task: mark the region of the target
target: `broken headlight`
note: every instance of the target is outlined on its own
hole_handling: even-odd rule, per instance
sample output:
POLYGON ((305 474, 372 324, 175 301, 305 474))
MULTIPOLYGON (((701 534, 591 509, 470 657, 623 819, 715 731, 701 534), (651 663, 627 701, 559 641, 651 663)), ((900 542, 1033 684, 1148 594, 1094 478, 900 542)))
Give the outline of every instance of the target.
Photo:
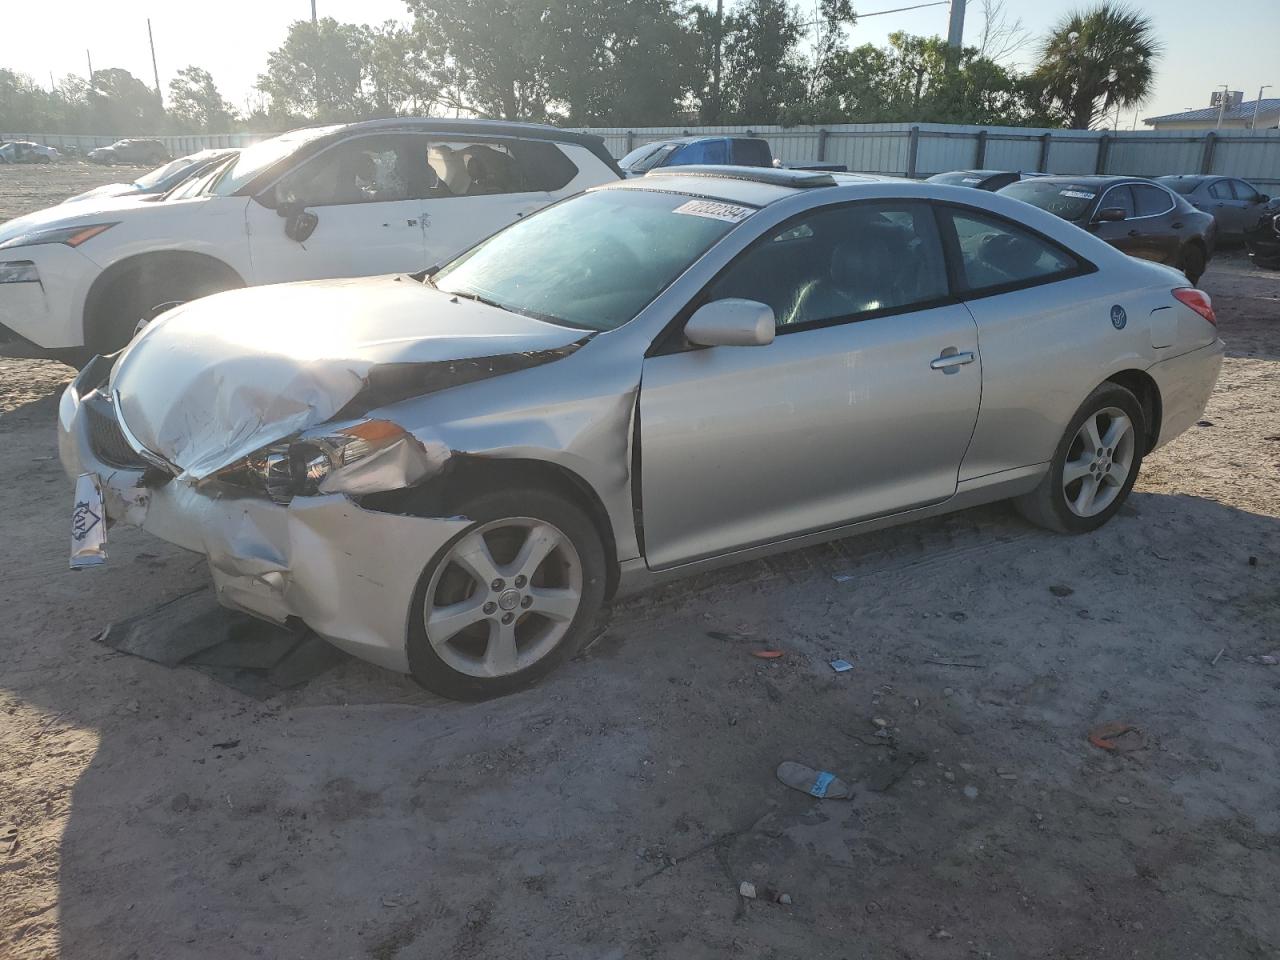
POLYGON ((420 447, 412 435, 397 425, 384 420, 366 420, 324 433, 305 434, 258 451, 222 474, 222 478, 231 482, 246 479, 277 503, 288 503, 295 497, 337 492, 360 493, 369 482, 377 483, 376 469, 372 482, 366 475, 366 467, 391 455, 399 447, 420 447))

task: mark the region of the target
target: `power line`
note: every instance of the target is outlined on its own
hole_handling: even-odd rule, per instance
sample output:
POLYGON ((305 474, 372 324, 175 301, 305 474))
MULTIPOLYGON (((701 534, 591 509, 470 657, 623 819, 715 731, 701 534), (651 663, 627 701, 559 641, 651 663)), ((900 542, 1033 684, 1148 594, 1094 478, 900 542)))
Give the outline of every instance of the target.
MULTIPOLYGON (((905 7, 882 10, 865 13, 859 12, 855 14, 855 20, 861 20, 867 17, 890 14, 943 5, 950 5, 951 0, 934 0, 934 2, 923 3, 905 7)), ((809 27, 824 21, 819 20, 804 23, 800 25, 804 27, 809 27)))

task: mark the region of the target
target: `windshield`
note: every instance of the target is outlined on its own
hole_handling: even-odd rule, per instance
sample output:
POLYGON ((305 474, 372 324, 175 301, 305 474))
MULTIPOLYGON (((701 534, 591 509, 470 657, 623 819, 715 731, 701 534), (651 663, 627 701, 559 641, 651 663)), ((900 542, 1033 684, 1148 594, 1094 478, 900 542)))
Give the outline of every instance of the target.
POLYGON ((570 326, 611 331, 632 319, 735 224, 754 212, 754 208, 646 190, 614 189, 580 195, 549 208, 498 233, 436 273, 432 281, 442 291, 487 302, 507 310, 570 326))
POLYGON ((678 144, 664 142, 645 144, 630 152, 619 162, 619 166, 632 172, 642 173, 658 165, 675 150, 678 144))
POLYGON ((136 186, 145 189, 158 185, 171 175, 192 164, 193 158, 185 157, 173 161, 144 175, 134 182, 136 186))
POLYGON ((293 131, 255 144, 241 151, 233 162, 221 168, 218 176, 209 183, 208 192, 221 196, 231 195, 258 175, 294 152, 304 144, 338 130, 339 124, 325 127, 315 127, 293 131))
POLYGON ((1157 182, 1178 194, 1183 195, 1188 195, 1193 193, 1199 185, 1201 181, 1174 177, 1159 177, 1157 182))
POLYGON ((1013 183, 997 191, 1002 195, 1026 202, 1070 221, 1079 221, 1085 217, 1097 196, 1098 190, 1091 185, 1041 179, 1032 179, 1013 183))

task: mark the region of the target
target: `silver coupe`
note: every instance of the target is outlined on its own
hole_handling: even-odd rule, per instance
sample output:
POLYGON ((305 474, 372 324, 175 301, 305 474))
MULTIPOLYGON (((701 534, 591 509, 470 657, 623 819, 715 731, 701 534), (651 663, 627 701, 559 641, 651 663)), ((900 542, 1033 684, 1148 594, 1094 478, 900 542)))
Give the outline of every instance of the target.
POLYGON ((79 563, 102 560, 106 521, 137 524, 163 539, 206 555, 220 601, 276 622, 303 624, 342 648, 459 699, 495 696, 532 682, 580 649, 608 598, 695 571, 1009 497, 1029 520, 1062 533, 1087 534, 1116 514, 1134 484, 1144 456, 1197 421, 1218 376, 1223 349, 1209 298, 1172 269, 1128 257, 1064 219, 1009 198, 959 187, 865 176, 733 167, 681 167, 611 184, 558 203, 503 230, 446 264, 413 274, 233 290, 176 307, 146 327, 123 353, 91 362, 60 402, 60 455, 78 490, 71 545, 79 563))

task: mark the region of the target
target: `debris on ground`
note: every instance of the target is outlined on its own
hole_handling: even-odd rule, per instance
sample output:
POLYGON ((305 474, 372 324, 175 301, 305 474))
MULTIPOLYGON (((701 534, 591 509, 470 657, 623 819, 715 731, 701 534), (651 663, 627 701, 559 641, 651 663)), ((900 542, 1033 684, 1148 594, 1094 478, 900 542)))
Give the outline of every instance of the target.
POLYGON ((741 881, 739 888, 739 895, 748 899, 757 899, 757 891, 755 885, 748 881, 741 881))
POLYGON ((964 795, 971 800, 975 800, 979 797, 979 792, 976 786, 970 785, 966 785, 963 789, 964 795))
POLYGON ((954 938, 953 935, 943 928, 939 927, 933 930, 929 935, 930 939, 937 940, 950 940, 954 938))
POLYGON ((1211 666, 1216 666, 1219 661, 1225 652, 1225 647, 1220 649, 1211 662, 1211 666))
POLYGON ((783 651, 776 649, 764 649, 760 650, 755 650, 751 651, 751 655, 757 658, 769 660, 777 659, 783 656, 783 651))
POLYGON ((0 846, 6 856, 11 855, 17 848, 19 841, 19 829, 17 825, 11 824, 0 825, 0 846))
POLYGON ((846 573, 844 574, 837 574, 832 576, 833 581, 840 583, 844 583, 849 582, 855 579, 853 574, 846 573))
POLYGON ((779 893, 776 897, 776 902, 782 905, 791 905, 793 902, 791 895, 787 893, 779 893))
POLYGON ((853 796, 852 788, 833 774, 825 771, 818 771, 808 766, 792 761, 785 761, 777 767, 776 774, 778 780, 787 786, 820 799, 847 799, 853 796))
POLYGON ((229 750, 238 747, 241 741, 238 739, 212 744, 212 749, 229 750))
POLYGON ((1120 721, 1114 721, 1100 724, 1090 729, 1087 736, 1090 744, 1105 751, 1119 753, 1131 752, 1145 747, 1145 738, 1139 728, 1132 724, 1120 721))
POLYGON ((1245 657, 1245 662, 1253 664, 1267 665, 1270 666, 1280 665, 1280 657, 1272 654, 1264 655, 1252 655, 1245 657))
POLYGON ((833 670, 838 673, 846 672, 853 669, 853 664, 843 659, 836 659, 829 662, 833 670))
POLYGON ((1066 597, 1071 596, 1075 592, 1072 587, 1062 584, 1054 584, 1049 586, 1049 590, 1054 596, 1061 597, 1066 597))

